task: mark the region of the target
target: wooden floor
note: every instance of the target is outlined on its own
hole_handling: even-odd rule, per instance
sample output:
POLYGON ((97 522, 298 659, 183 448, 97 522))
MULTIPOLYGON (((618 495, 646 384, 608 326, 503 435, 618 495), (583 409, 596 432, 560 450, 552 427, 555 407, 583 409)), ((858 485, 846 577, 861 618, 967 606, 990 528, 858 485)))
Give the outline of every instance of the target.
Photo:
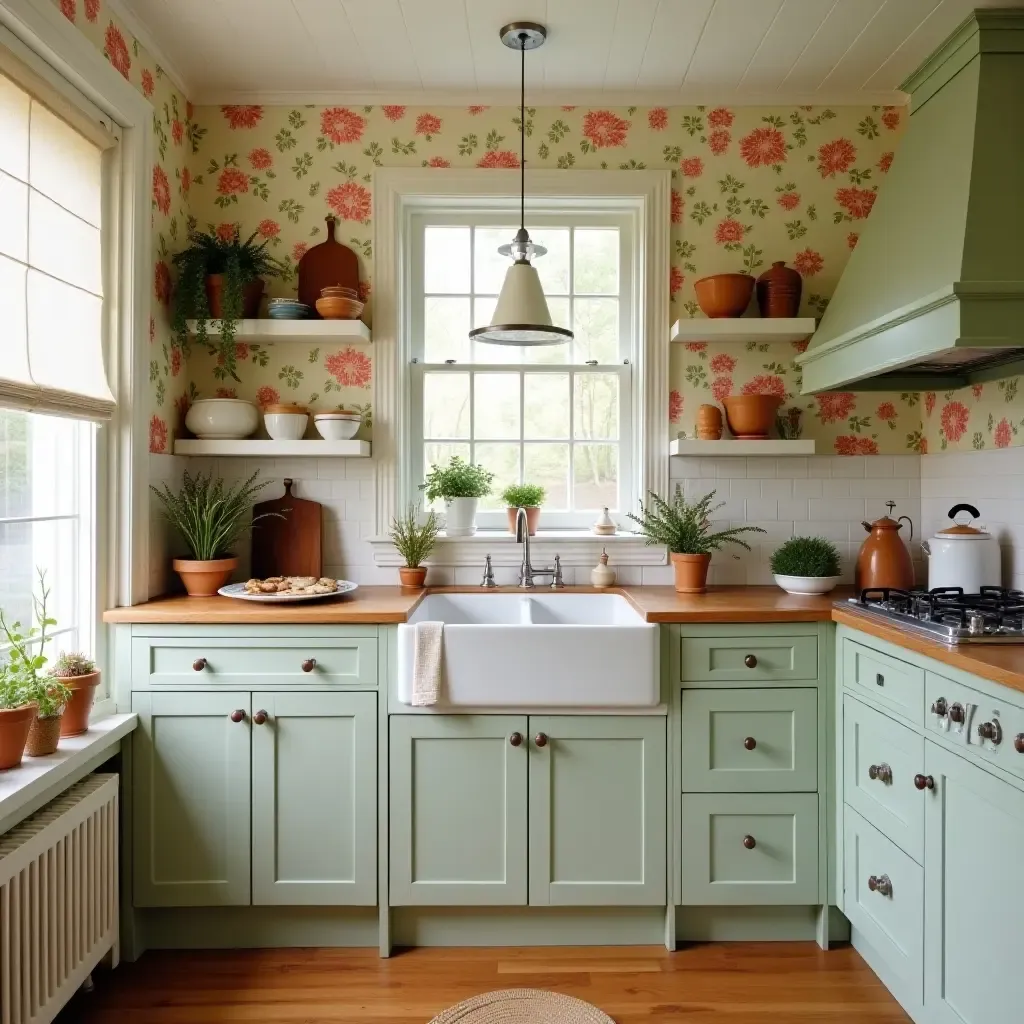
POLYGON ((691 946, 671 954, 657 947, 466 949, 418 949, 382 961, 370 950, 308 949, 183 953, 153 952, 112 972, 97 973, 95 993, 77 996, 57 1019, 62 1024, 202 1024, 231 1021, 252 1024, 319 1024, 323 1022, 394 1022, 398 1024, 425 1024, 442 1009, 474 994, 503 988, 532 987, 559 991, 594 1003, 620 1024, 753 1024, 904 1024, 908 1019, 851 947, 823 953, 812 942, 798 943, 739 943, 691 946))

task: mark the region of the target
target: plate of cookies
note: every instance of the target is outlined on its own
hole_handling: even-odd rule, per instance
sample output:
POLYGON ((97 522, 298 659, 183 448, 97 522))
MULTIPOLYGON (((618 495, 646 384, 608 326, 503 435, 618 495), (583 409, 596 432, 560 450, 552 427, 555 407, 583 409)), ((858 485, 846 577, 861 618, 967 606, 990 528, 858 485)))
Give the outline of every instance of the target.
POLYGON ((218 592, 222 596, 259 602, 291 602, 315 600, 349 593, 357 589, 357 583, 326 577, 300 576, 275 576, 263 579, 251 579, 243 583, 230 584, 220 588, 218 592))

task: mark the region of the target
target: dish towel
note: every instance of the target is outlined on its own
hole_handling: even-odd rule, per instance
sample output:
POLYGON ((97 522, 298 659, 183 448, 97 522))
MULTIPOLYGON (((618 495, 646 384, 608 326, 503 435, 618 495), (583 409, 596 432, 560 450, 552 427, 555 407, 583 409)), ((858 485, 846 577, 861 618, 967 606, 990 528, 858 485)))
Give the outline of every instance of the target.
POLYGON ((444 623, 439 621, 424 621, 415 624, 415 638, 413 668, 413 689, 412 702, 413 706, 430 706, 437 703, 440 695, 441 683, 444 623))

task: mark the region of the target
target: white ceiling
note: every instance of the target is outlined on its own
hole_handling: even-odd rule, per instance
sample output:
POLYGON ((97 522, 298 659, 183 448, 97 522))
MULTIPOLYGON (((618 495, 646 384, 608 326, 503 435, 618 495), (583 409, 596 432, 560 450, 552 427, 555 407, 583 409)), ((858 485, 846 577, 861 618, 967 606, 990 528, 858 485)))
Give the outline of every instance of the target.
POLYGON ((549 27, 548 43, 527 57, 528 102, 539 104, 833 103, 902 103, 898 85, 975 7, 1024 6, 1024 0, 116 0, 129 25, 195 102, 495 103, 518 103, 518 54, 501 46, 497 30, 511 20, 536 20, 549 27))

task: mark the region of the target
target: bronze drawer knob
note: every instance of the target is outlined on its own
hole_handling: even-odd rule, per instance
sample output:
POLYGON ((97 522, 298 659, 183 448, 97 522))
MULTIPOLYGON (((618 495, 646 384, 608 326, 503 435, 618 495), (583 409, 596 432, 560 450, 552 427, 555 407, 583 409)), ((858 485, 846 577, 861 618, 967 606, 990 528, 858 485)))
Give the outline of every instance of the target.
POLYGON ((931 704, 931 712, 938 717, 946 717, 948 710, 948 705, 946 699, 943 697, 939 697, 931 704))
POLYGON ((757 667, 758 661, 757 657, 753 653, 745 655, 744 664, 748 669, 753 669, 757 667))
POLYGON ((949 707, 948 716, 951 721, 955 723, 963 723, 965 720, 965 709, 960 703, 955 702, 949 707))
POLYGON ((207 666, 207 659, 200 657, 193 661, 192 666, 193 670, 197 672, 203 671, 207 666))
POLYGON ((886 784, 891 783, 893 778, 891 767, 884 763, 877 765, 870 765, 868 771, 869 779, 880 781, 886 784))
POLYGON ((303 661, 301 667, 302 671, 306 673, 311 673, 316 666, 316 658, 310 658, 303 661))
POLYGON ((917 789, 922 791, 926 789, 933 790, 935 785, 933 776, 930 775, 916 774, 913 780, 914 785, 917 789))
POLYGON ((535 737, 534 741, 537 747, 544 747, 548 744, 548 739, 547 735, 540 731, 535 737))
POLYGON ((523 740, 522 734, 518 732, 513 732, 509 739, 510 745, 514 747, 518 747, 522 744, 523 740))
POLYGON ((1002 739, 1002 729, 999 721, 995 719, 991 721, 983 722, 978 725, 978 733, 979 737, 990 741, 995 745, 1000 744, 1002 739))
POLYGON ((878 892, 880 895, 888 897, 892 895, 893 890, 892 883, 888 876, 884 874, 881 876, 869 876, 867 883, 868 889, 873 892, 878 892))
POLYGON ((753 736, 749 736, 744 739, 743 744, 746 750, 750 751, 756 749, 756 740, 753 736))
POLYGON ((749 850, 756 848, 756 841, 753 836, 748 834, 744 836, 742 842, 744 847, 749 850))
POLYGON ((253 716, 253 722, 257 725, 262 725, 267 721, 268 715, 266 711, 260 708, 253 716))
POLYGON ((245 711, 241 709, 237 709, 230 714, 230 720, 234 723, 241 723, 245 718, 245 711))
POLYGON ((1014 748, 1019 753, 1024 753, 1024 733, 1018 733, 1014 740, 1014 748))

